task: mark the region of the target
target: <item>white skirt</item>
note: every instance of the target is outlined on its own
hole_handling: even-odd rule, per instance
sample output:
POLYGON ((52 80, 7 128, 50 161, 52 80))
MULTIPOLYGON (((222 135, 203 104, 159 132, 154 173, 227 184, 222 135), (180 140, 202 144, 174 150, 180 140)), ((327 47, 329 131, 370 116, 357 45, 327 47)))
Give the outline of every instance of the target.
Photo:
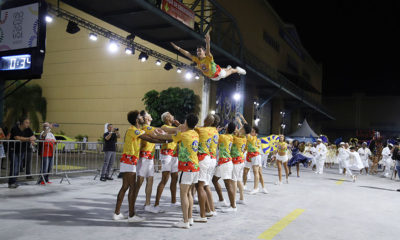
POLYGON ((276 159, 282 162, 283 162, 283 163, 288 161, 288 156, 287 155, 281 156, 278 154, 276 154, 276 159))

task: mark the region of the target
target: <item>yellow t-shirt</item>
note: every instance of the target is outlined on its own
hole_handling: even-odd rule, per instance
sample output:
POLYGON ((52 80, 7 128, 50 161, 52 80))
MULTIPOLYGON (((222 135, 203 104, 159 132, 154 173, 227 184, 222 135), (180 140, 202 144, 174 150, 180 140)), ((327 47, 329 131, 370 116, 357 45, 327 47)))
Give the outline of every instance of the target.
POLYGON ((233 135, 231 134, 221 134, 219 137, 219 145, 218 143, 219 151, 219 158, 218 165, 231 161, 231 149, 233 142, 233 135))
MULTIPOLYGON (((153 159, 155 150, 155 144, 144 140, 141 141, 140 153, 140 157, 145 157, 149 159, 153 159)), ((143 131, 147 134, 151 134, 156 129, 153 127, 148 125, 144 125, 142 128, 143 131)))
MULTIPOLYGON (((169 142, 171 143, 166 143, 162 144, 161 149, 164 150, 174 150, 175 152, 177 145, 175 142, 169 142)), ((162 127, 172 128, 176 128, 175 127, 167 125, 163 125, 162 127)))
POLYGON ((211 158, 215 159, 216 158, 218 143, 219 139, 219 135, 218 130, 214 127, 209 127, 210 133, 212 134, 212 138, 209 151, 210 153, 211 158))
POLYGON ((178 170, 185 172, 196 172, 200 170, 199 165, 198 158, 197 154, 199 145, 199 136, 197 132, 193 130, 189 130, 187 131, 178 133, 172 137, 173 141, 179 144, 178 163, 178 170))
POLYGON ((247 138, 246 136, 247 142, 246 149, 248 153, 259 153, 259 144, 257 136, 253 136, 249 134, 248 133, 247 138))
POLYGON ((233 139, 233 144, 231 150, 231 157, 234 158, 239 158, 243 159, 244 155, 244 153, 246 150, 246 144, 247 140, 245 136, 241 137, 237 136, 234 136, 233 139))
POLYGON ((135 126, 131 126, 127 131, 125 136, 123 150, 123 154, 126 155, 135 157, 137 159, 139 158, 141 139, 138 137, 144 134, 146 133, 142 130, 137 129, 135 126))
POLYGON ((213 132, 211 127, 199 127, 195 128, 195 130, 199 135, 199 149, 198 154, 205 154, 209 155, 210 154, 210 150, 211 144, 213 137, 213 132))
POLYGON ((208 77, 212 78, 215 74, 217 70, 217 65, 214 61, 213 57, 211 56, 206 56, 205 58, 201 59, 195 56, 192 56, 192 61, 196 63, 197 64, 197 68, 202 71, 203 74, 208 77))

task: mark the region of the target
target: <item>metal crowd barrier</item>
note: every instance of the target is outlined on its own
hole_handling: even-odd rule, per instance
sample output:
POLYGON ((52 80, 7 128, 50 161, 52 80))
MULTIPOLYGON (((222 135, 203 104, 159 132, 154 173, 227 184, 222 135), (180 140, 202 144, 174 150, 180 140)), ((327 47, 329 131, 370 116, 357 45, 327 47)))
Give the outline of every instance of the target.
MULTIPOLYGON (((5 182, 6 179, 13 178, 17 178, 38 179, 43 178, 47 175, 53 176, 56 175, 61 176, 60 184, 65 180, 70 183, 69 175, 74 174, 95 173, 94 180, 100 174, 104 163, 103 143, 97 142, 74 142, 58 141, 53 144, 53 150, 51 155, 49 146, 50 142, 41 140, 35 141, 34 143, 28 142, 23 142, 12 140, 0 140, 0 162, 1 166, 0 175, 0 182, 5 182), (52 156, 52 163, 47 172, 43 169, 46 165, 47 160, 46 156, 52 156)), ((119 161, 122 155, 123 149, 123 143, 116 143, 116 157, 112 169, 111 176, 115 174, 119 169, 119 161)), ((155 171, 158 172, 161 170, 161 164, 159 160, 160 148, 157 143, 155 157, 155 171)))

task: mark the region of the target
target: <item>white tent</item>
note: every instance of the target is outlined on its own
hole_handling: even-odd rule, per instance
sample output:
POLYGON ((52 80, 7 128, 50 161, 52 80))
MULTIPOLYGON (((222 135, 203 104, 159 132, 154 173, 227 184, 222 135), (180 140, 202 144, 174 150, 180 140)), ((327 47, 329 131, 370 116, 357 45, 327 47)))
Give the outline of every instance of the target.
POLYGON ((294 132, 286 136, 296 139, 318 138, 319 137, 310 127, 306 119, 305 118, 301 126, 301 127, 294 132))

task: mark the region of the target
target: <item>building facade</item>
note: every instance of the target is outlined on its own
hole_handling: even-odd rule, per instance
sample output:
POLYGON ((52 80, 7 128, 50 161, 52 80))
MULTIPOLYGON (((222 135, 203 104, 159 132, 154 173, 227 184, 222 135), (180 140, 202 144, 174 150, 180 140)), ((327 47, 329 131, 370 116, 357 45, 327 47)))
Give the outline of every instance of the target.
MULTIPOLYGON (((221 5, 234 16, 243 38, 243 43, 245 51, 245 61, 250 62, 256 66, 259 62, 259 69, 265 72, 272 78, 279 79, 284 78, 308 96, 318 104, 321 104, 322 80, 323 71, 321 64, 316 63, 303 46, 294 25, 285 23, 266 0, 242 1, 236 1, 220 0, 221 5)), ((255 123, 256 118, 263 135, 282 133, 287 134, 296 130, 300 121, 307 117, 312 127, 319 131, 321 114, 303 105, 300 101, 288 96, 276 87, 268 85, 263 79, 253 76, 246 76, 244 106, 244 113, 248 121, 255 123), (282 124, 286 125, 284 130, 282 124)))
MULTIPOLYGON (((67 135, 72 137, 80 134, 89 136, 89 141, 95 141, 101 136, 105 123, 112 123, 123 132, 130 126, 126 120, 126 112, 135 109, 145 109, 142 100, 145 93, 151 90, 161 91, 170 87, 185 87, 193 90, 201 98, 201 120, 208 112, 215 111, 227 120, 231 120, 237 112, 242 112, 250 123, 258 125, 263 135, 282 132, 286 134, 295 130, 305 116, 318 133, 321 114, 312 107, 321 104, 322 68, 312 58, 303 47, 295 27, 283 22, 267 1, 260 0, 248 1, 235 1, 221 0, 217 2, 235 19, 242 41, 239 46, 243 51, 243 63, 258 71, 249 71, 245 78, 235 75, 217 82, 202 78, 188 81, 174 70, 168 71, 155 64, 156 59, 151 57, 145 62, 138 61, 138 52, 134 55, 125 55, 122 45, 118 52, 110 53, 107 49, 108 39, 100 37, 97 41, 88 40, 89 31, 83 28, 75 34, 65 32, 68 21, 58 18, 47 26, 47 46, 42 79, 34 81, 42 86, 44 95, 48 102, 47 120, 61 125, 56 131, 62 131, 67 135), (232 99, 233 92, 240 92, 242 96, 238 101, 232 99), (253 72, 265 73, 272 80, 268 81, 253 72), (312 104, 303 104, 306 98, 312 100, 312 104), (281 88, 271 83, 275 81, 281 83, 281 88)), ((60 1, 60 7, 111 31, 124 36, 130 33, 60 1)), ((166 50, 158 44, 143 40, 136 36, 134 41, 158 52, 180 60, 186 63, 190 62, 175 52, 166 50)), ((223 66, 232 63, 215 55, 215 61, 223 66)), ((221 29, 211 29, 212 42, 216 31, 221 29)), ((196 1, 183 1, 188 7, 196 1)), ((147 1, 159 8, 157 1, 147 1)), ((206 5, 210 7, 215 6, 215 0, 206 5)), ((59 1, 49 0, 55 6, 59 1)), ((195 11, 201 11, 196 6, 195 11)))

